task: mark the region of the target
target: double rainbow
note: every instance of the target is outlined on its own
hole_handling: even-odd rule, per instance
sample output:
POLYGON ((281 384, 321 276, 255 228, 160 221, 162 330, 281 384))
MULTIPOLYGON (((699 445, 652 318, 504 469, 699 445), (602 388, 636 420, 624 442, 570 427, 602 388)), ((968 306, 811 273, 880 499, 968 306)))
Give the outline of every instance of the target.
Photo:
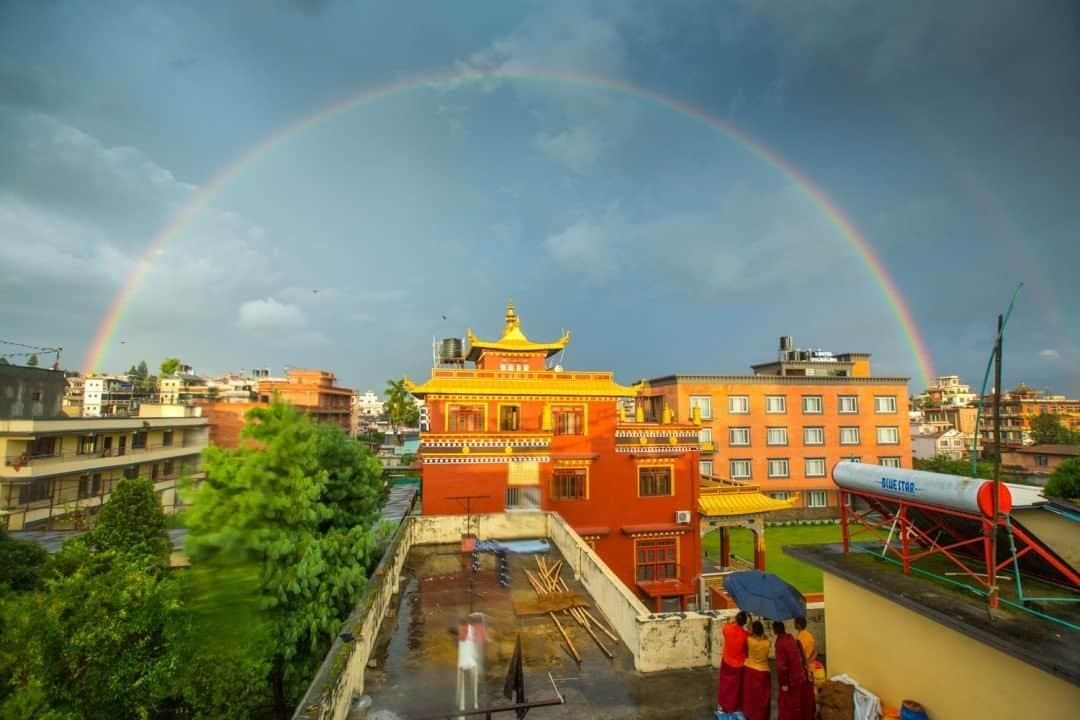
POLYGON ((505 69, 493 74, 458 72, 425 75, 406 79, 355 94, 321 109, 270 135, 241 154, 204 184, 154 237, 145 253, 116 295, 95 334, 83 364, 84 373, 93 373, 100 366, 122 320, 131 299, 149 268, 170 240, 229 180, 238 175, 255 160, 275 147, 317 126, 322 122, 342 112, 395 95, 416 90, 495 80, 560 83, 594 88, 631 96, 667 109, 699 122, 721 133, 786 176, 842 234, 865 264, 896 320, 909 348, 924 387, 928 386, 933 375, 932 363, 924 341, 895 282, 868 241, 823 191, 781 156, 734 126, 684 101, 620 80, 593 75, 536 69, 505 69))

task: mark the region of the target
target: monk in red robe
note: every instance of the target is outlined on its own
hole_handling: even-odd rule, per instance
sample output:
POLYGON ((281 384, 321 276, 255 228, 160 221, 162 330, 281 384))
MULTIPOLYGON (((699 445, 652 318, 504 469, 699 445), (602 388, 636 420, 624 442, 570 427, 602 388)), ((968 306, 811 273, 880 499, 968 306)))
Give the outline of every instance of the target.
POLYGON ((748 654, 743 671, 743 683, 741 703, 741 709, 747 720, 770 720, 771 684, 769 659, 770 641, 765 635, 764 627, 762 621, 754 621, 751 626, 752 633, 748 639, 748 654))
POLYGON ((749 634, 745 628, 748 618, 745 612, 740 611, 732 622, 726 623, 723 627, 723 652, 717 687, 717 706, 720 711, 729 713, 738 711, 741 707, 741 693, 743 669, 747 658, 747 639, 749 634))
POLYGON ((804 685, 807 679, 802 653, 795 638, 786 632, 783 622, 774 621, 773 630, 776 638, 774 646, 779 691, 777 720, 803 720, 803 709, 804 685))
POLYGON ((813 636, 807 629, 806 617, 799 617, 795 618, 796 638, 802 654, 807 675, 807 681, 803 686, 802 711, 802 720, 814 720, 816 702, 815 691, 812 672, 813 664, 817 657, 815 640, 813 636))

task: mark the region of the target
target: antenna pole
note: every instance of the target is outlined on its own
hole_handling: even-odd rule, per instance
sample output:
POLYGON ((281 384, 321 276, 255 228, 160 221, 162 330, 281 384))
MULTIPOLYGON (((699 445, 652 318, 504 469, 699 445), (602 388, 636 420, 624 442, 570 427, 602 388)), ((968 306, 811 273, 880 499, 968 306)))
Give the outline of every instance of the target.
POLYGON ((992 611, 999 606, 999 590, 997 580, 997 548, 999 513, 999 501, 1000 473, 1002 452, 1001 441, 1001 400, 1002 378, 1002 354, 1004 319, 1000 313, 997 319, 997 336, 994 351, 994 411, 993 430, 995 447, 993 477, 992 526, 990 564, 988 568, 991 583, 988 596, 989 609, 993 620, 992 611))

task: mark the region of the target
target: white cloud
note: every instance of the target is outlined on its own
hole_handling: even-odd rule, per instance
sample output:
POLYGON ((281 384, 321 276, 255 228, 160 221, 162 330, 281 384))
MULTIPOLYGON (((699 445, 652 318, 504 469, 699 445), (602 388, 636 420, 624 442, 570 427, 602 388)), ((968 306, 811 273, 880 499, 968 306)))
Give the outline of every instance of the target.
POLYGON ((541 133, 534 138, 534 143, 545 156, 579 175, 591 175, 602 150, 600 139, 588 127, 578 127, 553 134, 541 133))
POLYGON ((307 318, 303 311, 295 305, 280 302, 272 297, 244 302, 239 309, 239 315, 237 323, 241 328, 258 331, 293 331, 307 326, 307 318))
POLYGON ((1061 356, 1060 352, 1054 349, 1043 349, 1038 354, 1041 359, 1049 361, 1057 361, 1061 360, 1061 356))
POLYGON ((606 217, 583 219, 544 239, 544 245, 550 257, 570 270, 594 281, 600 282, 608 280, 615 275, 618 265, 611 243, 616 233, 612 231, 621 220, 613 213, 609 213, 606 217))

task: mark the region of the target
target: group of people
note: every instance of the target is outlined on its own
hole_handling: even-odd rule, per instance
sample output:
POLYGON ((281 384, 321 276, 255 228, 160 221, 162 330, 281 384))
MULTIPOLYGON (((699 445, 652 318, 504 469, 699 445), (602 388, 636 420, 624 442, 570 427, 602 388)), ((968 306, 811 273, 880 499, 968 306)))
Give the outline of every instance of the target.
MULTIPOLYGON (((754 620, 747 630, 748 614, 740 611, 733 620, 723 626, 723 653, 717 689, 717 706, 721 712, 732 713, 741 711, 747 720, 770 720, 772 686, 769 661, 770 641, 765 635, 765 628, 760 620, 754 620)), ((774 620, 772 628, 775 639, 775 652, 778 692, 777 704, 778 720, 812 720, 815 716, 815 698, 812 668, 817 655, 813 636, 807 631, 805 617, 797 617, 794 622, 796 631, 794 636, 788 633, 783 622, 774 620)))

